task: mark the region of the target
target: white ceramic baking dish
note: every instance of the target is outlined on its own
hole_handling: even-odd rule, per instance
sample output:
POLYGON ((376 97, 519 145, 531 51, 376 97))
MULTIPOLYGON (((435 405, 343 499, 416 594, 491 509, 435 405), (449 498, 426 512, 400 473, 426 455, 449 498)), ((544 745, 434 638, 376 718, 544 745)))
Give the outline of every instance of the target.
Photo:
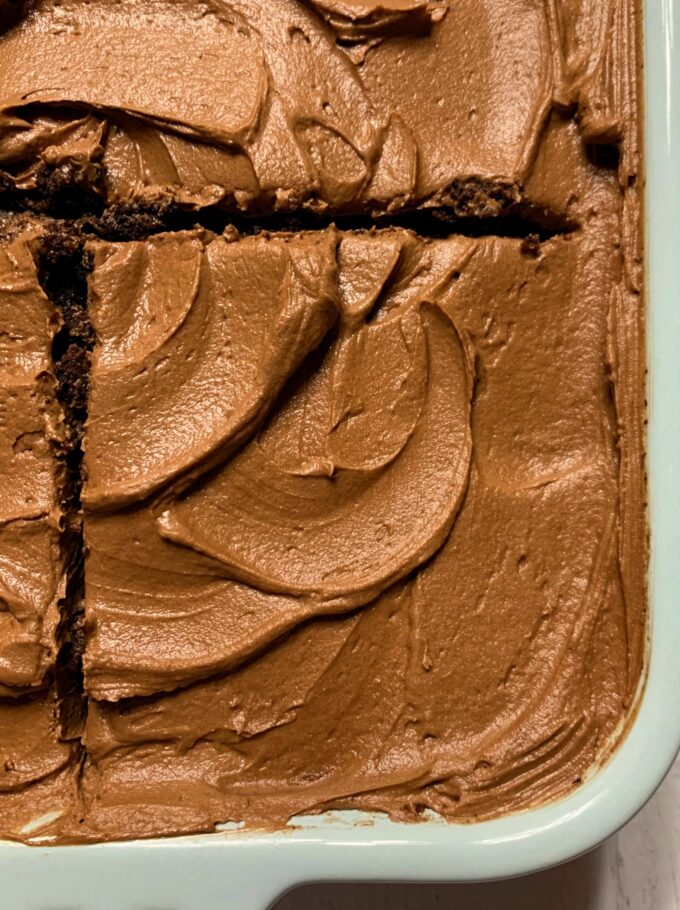
POLYGON ((666 774, 680 744, 680 399, 680 96, 680 0, 645 0, 646 167, 646 226, 650 420, 648 446, 651 540, 650 594, 651 614, 648 678, 636 720, 610 762, 570 796, 544 807, 483 823, 458 825, 433 821, 414 825, 392 823, 347 813, 311 820, 298 829, 272 834, 245 834, 236 830, 201 836, 100 845, 46 848, 0 843, 0 909, 11 910, 264 910, 283 892, 300 883, 314 881, 471 881, 516 876, 559 863, 586 851, 620 828, 647 800, 666 774))

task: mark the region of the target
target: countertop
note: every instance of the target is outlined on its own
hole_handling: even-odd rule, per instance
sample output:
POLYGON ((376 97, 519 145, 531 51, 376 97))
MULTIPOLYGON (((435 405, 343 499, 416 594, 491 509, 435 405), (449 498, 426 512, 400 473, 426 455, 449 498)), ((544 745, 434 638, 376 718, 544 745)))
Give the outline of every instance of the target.
POLYGON ((275 905, 275 910, 497 910, 629 910, 680 910, 680 757, 664 783, 644 809, 616 835, 590 854, 556 869, 506 882, 476 885, 321 885, 302 888, 288 894, 275 905))

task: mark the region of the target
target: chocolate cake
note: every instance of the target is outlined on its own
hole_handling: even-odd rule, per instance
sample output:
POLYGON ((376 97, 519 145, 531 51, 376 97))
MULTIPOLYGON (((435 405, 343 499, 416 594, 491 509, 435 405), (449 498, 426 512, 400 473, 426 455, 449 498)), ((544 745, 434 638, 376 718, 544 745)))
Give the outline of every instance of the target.
POLYGON ((474 821, 530 807, 568 794, 609 757, 632 718, 644 668, 646 625, 644 325, 640 274, 637 5, 625 2, 449 0, 35 0, 0 6, 0 320, 0 513, 0 835, 29 842, 120 839, 212 830, 227 821, 277 828, 299 814, 349 808, 383 812, 407 822, 435 812, 447 821, 474 821))
POLYGON ((63 454, 67 444, 67 432, 58 398, 52 355, 53 342, 59 328, 58 313, 40 286, 35 256, 44 227, 35 218, 4 216, 0 233, 0 732, 0 810, 4 835, 7 829, 19 836, 31 836, 31 823, 60 816, 69 800, 74 748, 60 724, 55 678, 58 659, 60 614, 67 588, 66 573, 69 560, 63 531, 62 492, 64 485, 63 454))

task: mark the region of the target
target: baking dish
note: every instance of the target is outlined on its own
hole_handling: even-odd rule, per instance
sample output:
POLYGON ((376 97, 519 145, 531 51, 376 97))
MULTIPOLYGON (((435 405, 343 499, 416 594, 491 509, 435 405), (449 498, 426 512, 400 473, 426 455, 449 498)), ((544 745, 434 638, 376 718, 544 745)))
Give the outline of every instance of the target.
POLYGON ((285 832, 245 834, 235 828, 211 835, 99 845, 49 848, 0 843, 0 907, 4 910, 197 910, 264 910, 287 889, 304 882, 324 880, 419 881, 472 881, 520 875, 562 862, 590 849, 621 826, 644 804, 665 775, 680 745, 680 714, 675 703, 680 692, 680 611, 676 602, 680 589, 680 406, 680 305, 680 265, 675 228, 680 218, 680 98, 680 53, 674 43, 680 39, 680 0, 647 0, 645 7, 646 256, 650 418, 648 448, 651 541, 650 592, 651 613, 648 676, 635 722, 609 763, 570 796, 546 806, 483 823, 455 826, 434 820, 408 826, 349 812, 309 819, 285 832))

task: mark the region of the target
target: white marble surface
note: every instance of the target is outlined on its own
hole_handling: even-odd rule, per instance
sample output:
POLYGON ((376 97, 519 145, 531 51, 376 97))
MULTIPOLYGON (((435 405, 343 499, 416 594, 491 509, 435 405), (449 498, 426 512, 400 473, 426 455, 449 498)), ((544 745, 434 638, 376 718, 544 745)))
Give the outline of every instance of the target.
POLYGON ((644 809, 621 831, 596 850, 584 857, 558 868, 532 876, 499 883, 475 885, 326 885, 304 887, 287 895, 276 904, 275 910, 629 910, 680 910, 680 758, 663 785, 644 809))

